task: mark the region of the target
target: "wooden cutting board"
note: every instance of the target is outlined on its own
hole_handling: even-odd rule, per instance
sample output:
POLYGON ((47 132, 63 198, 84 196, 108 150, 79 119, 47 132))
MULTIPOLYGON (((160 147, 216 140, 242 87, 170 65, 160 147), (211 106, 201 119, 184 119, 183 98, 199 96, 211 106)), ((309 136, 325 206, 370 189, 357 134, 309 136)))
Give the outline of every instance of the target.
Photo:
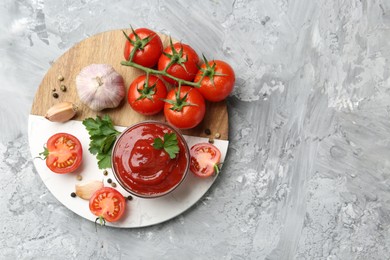
MULTIPOLYGON (((166 121, 162 112, 154 116, 144 116, 134 111, 127 102, 126 95, 120 106, 114 109, 108 109, 98 112, 93 111, 80 102, 77 92, 75 80, 81 69, 93 63, 99 64, 110 64, 124 78, 126 89, 136 77, 144 73, 140 70, 121 65, 120 62, 124 60, 123 53, 124 45, 126 40, 121 30, 114 30, 101 33, 88 38, 75 45, 60 57, 51 67, 43 79, 36 93, 32 107, 31 114, 34 115, 44 116, 49 108, 55 104, 64 101, 72 102, 78 105, 79 111, 74 119, 82 121, 86 118, 101 115, 108 114, 111 118, 114 124, 120 126, 129 126, 135 123, 146 120, 153 120, 166 121), (60 87, 62 84, 66 86, 66 92, 61 92, 60 87), (53 88, 59 96, 57 99, 53 97, 53 88), (60 75, 65 79, 61 82, 57 79, 60 75)), ((224 140, 228 140, 228 115, 226 101, 214 103, 208 102, 204 120, 195 128, 181 131, 187 135, 213 138, 217 132, 221 135, 220 139, 224 140), (211 129, 211 135, 205 134, 205 129, 211 129)), ((169 42, 169 37, 165 35, 160 35, 164 47, 168 46, 169 42)), ((130 29, 125 31, 130 34, 130 29)))

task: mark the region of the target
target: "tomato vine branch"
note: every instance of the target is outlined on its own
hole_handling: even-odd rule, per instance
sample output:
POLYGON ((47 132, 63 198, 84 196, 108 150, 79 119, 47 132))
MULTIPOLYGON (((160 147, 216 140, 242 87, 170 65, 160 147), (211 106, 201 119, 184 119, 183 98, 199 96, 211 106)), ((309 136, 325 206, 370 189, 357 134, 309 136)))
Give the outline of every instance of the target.
POLYGON ((149 68, 143 66, 138 64, 131 61, 123 61, 122 60, 121 65, 128 66, 139 69, 147 73, 154 75, 159 75, 164 76, 170 78, 183 85, 187 85, 198 88, 200 87, 200 83, 202 80, 204 76, 197 82, 192 82, 184 80, 181 79, 173 76, 164 71, 157 70, 149 68))

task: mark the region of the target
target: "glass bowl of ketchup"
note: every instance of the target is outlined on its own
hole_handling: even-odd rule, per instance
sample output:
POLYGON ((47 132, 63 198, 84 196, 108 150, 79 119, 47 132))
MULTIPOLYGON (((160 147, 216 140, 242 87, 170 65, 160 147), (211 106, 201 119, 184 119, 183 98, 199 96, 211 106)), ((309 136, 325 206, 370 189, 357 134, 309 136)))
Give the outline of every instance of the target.
POLYGON ((118 137, 113 147, 112 154, 112 169, 115 177, 120 185, 128 192, 136 196, 144 198, 156 198, 167 194, 173 191, 185 178, 189 170, 190 158, 189 148, 184 138, 178 130, 166 123, 155 121, 145 121, 133 125, 125 129, 118 137), (157 149, 153 147, 154 140, 157 138, 164 140, 164 134, 171 133, 176 134, 179 150, 175 158, 171 159, 168 153, 163 149, 157 149))

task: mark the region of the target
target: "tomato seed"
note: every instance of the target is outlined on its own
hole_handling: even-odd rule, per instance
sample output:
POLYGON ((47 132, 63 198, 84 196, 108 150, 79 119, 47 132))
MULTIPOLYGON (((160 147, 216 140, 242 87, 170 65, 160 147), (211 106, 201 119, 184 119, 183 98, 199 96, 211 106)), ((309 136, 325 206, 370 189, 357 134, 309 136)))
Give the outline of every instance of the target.
POLYGON ((204 130, 204 131, 206 135, 210 135, 211 134, 211 130, 207 128, 207 129, 204 130))
POLYGON ((72 192, 71 195, 71 197, 75 198, 77 196, 75 192, 72 192))

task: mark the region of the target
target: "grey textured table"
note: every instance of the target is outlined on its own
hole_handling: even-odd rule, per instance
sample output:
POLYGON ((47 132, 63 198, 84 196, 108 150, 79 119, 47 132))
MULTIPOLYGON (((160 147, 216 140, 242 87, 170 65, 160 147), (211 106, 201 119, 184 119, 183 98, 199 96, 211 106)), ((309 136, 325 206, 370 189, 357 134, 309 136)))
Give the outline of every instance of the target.
POLYGON ((291 259, 387 259, 390 254, 390 77, 390 1, 317 1, 257 0, 213 1, 128 1, 69 0, 65 1, 23 0, 3 0, 0 4, 0 125, 0 192, 0 259, 291 259), (27 141, 27 119, 35 92, 51 63, 74 44, 98 32, 127 27, 130 23, 135 27, 146 27, 175 36, 209 57, 222 59, 234 65, 237 76, 235 90, 228 99, 230 126, 230 146, 227 159, 222 172, 214 186, 197 205, 173 220, 153 227, 132 229, 95 228, 92 223, 79 217, 56 200, 46 188, 34 169, 27 141))

